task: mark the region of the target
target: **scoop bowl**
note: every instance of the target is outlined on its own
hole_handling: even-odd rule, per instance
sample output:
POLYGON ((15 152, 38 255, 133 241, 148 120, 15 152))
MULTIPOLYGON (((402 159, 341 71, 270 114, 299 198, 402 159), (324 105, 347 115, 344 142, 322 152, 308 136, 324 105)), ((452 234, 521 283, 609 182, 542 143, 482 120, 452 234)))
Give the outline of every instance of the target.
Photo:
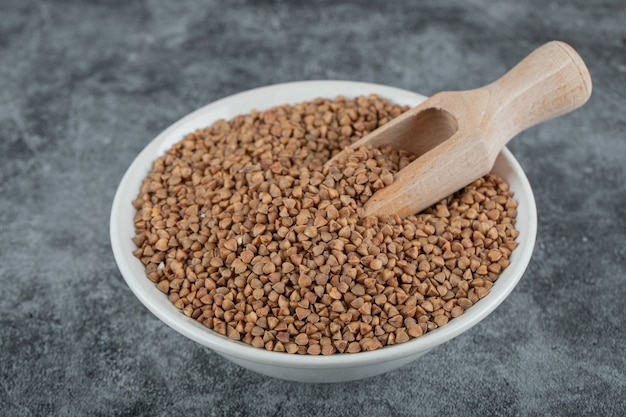
MULTIPOLYGON (((353 97, 374 93, 403 105, 415 106, 425 100, 424 96, 408 91, 376 84, 339 81, 306 81, 274 85, 251 90, 224 98, 190 113, 166 129, 147 145, 131 164, 121 180, 113 201, 110 219, 110 233, 112 249, 120 272, 133 293, 155 316, 182 335, 210 349, 207 354, 216 353, 243 367, 268 376, 295 381, 313 383, 331 383, 355 380, 374 376, 402 367, 442 344, 467 331, 486 317, 500 305, 513 290, 523 275, 530 260, 534 246, 537 227, 536 207, 532 190, 523 170, 510 151, 504 148, 497 158, 492 172, 502 177, 508 182, 518 204, 516 226, 519 232, 518 246, 511 256, 509 266, 504 270, 487 295, 464 313, 440 328, 407 342, 368 352, 335 354, 327 356, 296 355, 263 350, 222 336, 183 314, 173 306, 165 295, 146 277, 142 263, 132 255, 135 247, 132 241, 134 234, 133 218, 135 211, 131 203, 137 196, 141 183, 150 170, 153 161, 190 132, 210 125, 218 119, 229 119, 237 115, 284 104, 292 104, 320 97, 334 98, 339 95, 353 97)), ((152 340, 145 343, 159 343, 152 340)))

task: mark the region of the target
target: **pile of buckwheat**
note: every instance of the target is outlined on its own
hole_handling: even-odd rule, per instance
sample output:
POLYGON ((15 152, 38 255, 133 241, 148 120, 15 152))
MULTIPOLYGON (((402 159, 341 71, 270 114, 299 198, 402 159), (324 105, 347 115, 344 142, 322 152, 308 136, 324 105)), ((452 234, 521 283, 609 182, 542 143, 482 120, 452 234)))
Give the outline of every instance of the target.
POLYGON ((486 176, 421 213, 402 219, 396 216, 364 217, 362 205, 375 191, 393 182, 394 174, 413 160, 414 156, 387 148, 354 150, 331 166, 324 166, 330 158, 351 143, 407 110, 375 95, 353 99, 321 99, 238 116, 190 134, 155 161, 135 201, 136 255, 145 266, 146 274, 179 310, 220 334, 266 350, 313 355, 367 351, 407 341, 446 324, 484 297, 509 261, 518 233, 514 227, 517 205, 505 181, 493 175, 486 176))

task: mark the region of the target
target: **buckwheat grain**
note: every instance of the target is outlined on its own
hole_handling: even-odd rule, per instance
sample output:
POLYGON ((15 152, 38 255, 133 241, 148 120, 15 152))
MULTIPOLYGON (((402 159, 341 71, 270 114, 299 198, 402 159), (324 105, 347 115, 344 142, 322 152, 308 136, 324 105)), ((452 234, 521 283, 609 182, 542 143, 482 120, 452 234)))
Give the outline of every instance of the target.
POLYGON ((135 201, 135 255, 145 266, 146 274, 180 311, 222 335, 258 348, 294 354, 326 355, 368 351, 407 341, 446 324, 485 296, 502 271, 506 268, 518 234, 514 226, 518 207, 505 181, 489 174, 421 213, 402 219, 395 216, 364 217, 363 204, 379 189, 393 182, 393 175, 416 157, 387 147, 379 149, 359 148, 329 167, 324 164, 340 150, 408 109, 373 95, 349 99, 340 97, 280 106, 224 120, 190 134, 155 161, 135 201))

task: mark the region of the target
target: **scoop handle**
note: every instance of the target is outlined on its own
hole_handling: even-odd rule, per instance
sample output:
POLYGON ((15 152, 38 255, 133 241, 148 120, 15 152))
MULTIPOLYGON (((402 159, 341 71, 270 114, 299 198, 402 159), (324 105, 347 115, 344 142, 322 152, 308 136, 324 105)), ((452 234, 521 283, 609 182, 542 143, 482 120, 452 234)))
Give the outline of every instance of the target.
POLYGON ((496 141, 495 145, 498 151, 512 138, 522 131, 540 123, 567 113, 580 107, 589 99, 592 89, 591 77, 588 69, 579 54, 569 45, 560 41, 551 41, 536 49, 498 80, 482 88, 490 93, 489 106, 487 110, 484 127, 489 130, 495 129, 490 136, 496 141))

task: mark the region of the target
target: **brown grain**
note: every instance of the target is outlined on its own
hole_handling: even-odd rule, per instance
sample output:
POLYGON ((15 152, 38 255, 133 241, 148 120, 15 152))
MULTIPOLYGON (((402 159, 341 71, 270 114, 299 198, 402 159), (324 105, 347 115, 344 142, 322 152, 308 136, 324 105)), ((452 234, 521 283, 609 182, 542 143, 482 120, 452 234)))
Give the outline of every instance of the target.
POLYGON ((505 181, 489 174, 419 214, 400 219, 396 216, 364 217, 362 206, 375 191, 393 182, 393 175, 413 160, 414 156, 388 148, 351 150, 333 166, 323 164, 349 144, 407 110, 375 95, 353 98, 320 99, 224 119, 190 134, 155 161, 135 201, 136 255, 145 266, 146 274, 180 311, 221 335, 259 348, 293 354, 324 355, 370 351, 418 337, 445 324, 485 297, 502 271, 508 266, 518 233, 514 228, 517 205, 505 181))

